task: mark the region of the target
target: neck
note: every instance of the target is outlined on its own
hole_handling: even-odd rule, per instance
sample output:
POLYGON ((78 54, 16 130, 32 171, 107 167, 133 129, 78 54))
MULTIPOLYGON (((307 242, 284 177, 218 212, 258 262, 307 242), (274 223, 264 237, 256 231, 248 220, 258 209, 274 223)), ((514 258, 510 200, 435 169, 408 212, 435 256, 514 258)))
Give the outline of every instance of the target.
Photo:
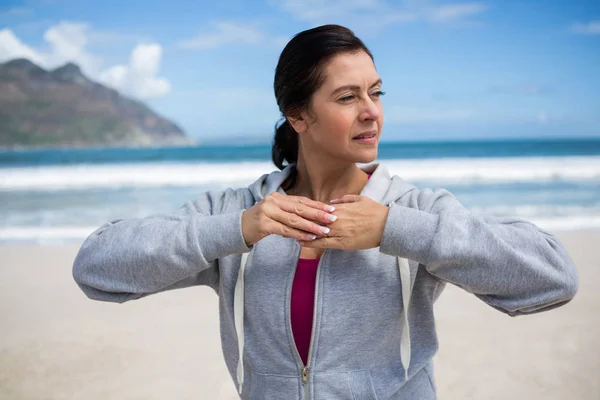
POLYGON ((324 162, 322 160, 308 160, 299 153, 296 169, 298 174, 297 181, 294 187, 287 191, 288 195, 302 196, 310 199, 328 204, 330 200, 340 198, 348 194, 360 194, 368 180, 368 175, 354 163, 335 161, 324 162))

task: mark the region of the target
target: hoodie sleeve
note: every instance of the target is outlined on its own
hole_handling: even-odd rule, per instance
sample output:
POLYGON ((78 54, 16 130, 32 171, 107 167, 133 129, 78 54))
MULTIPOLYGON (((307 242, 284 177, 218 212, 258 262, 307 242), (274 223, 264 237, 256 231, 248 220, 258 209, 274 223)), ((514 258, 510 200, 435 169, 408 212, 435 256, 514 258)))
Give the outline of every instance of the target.
POLYGON ((489 305, 509 315, 514 316, 544 311, 566 304, 574 297, 578 287, 578 274, 574 263, 563 246, 556 237, 525 220, 514 217, 499 218, 483 215, 475 215, 461 205, 451 193, 444 189, 416 189, 409 192, 411 208, 397 203, 390 207, 379 250, 385 254, 409 258, 422 264, 428 272, 439 279, 456 285, 475 295, 489 305))
POLYGON ((204 192, 194 201, 190 200, 173 213, 154 214, 143 218, 118 219, 105 223, 88 236, 81 246, 74 261, 72 274, 75 281, 86 295, 93 300, 121 303, 163 291, 203 284, 214 285, 218 280, 217 259, 231 254, 248 252, 252 249, 246 245, 241 228, 241 218, 244 211, 244 196, 252 196, 247 188, 204 192))

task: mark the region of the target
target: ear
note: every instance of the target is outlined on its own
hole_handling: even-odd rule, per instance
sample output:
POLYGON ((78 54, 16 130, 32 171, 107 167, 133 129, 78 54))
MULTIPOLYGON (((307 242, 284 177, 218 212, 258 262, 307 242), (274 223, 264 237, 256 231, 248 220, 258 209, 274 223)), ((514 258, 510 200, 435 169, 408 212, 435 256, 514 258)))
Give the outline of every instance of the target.
POLYGON ((296 132, 300 134, 305 132, 307 130, 308 126, 305 119, 303 114, 302 114, 297 118, 287 117, 288 120, 290 124, 296 132))

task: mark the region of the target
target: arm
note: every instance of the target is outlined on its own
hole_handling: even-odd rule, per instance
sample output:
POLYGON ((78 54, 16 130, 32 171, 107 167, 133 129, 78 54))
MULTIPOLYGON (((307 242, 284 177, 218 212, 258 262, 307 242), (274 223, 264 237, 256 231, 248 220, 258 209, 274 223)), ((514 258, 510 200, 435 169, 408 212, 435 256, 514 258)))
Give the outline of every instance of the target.
POLYGON ((390 208, 382 236, 380 251, 386 254, 408 258, 422 263, 428 272, 440 279, 454 284, 472 293, 489 305, 512 316, 549 310, 567 303, 574 297, 578 287, 578 274, 575 265, 565 249, 556 237, 533 224, 518 218, 495 218, 491 216, 476 216, 462 206, 454 196, 446 190, 416 189, 409 192, 411 204, 417 204, 419 208, 412 208, 396 204, 390 208))
POLYGON ((120 303, 167 290, 202 284, 215 284, 218 279, 217 259, 231 254, 248 252, 251 248, 246 245, 241 228, 241 219, 244 208, 244 189, 228 189, 224 191, 211 191, 203 193, 194 201, 188 201, 178 210, 169 214, 155 214, 144 218, 118 219, 103 224, 84 241, 74 261, 73 270, 74 280, 90 299, 120 303))

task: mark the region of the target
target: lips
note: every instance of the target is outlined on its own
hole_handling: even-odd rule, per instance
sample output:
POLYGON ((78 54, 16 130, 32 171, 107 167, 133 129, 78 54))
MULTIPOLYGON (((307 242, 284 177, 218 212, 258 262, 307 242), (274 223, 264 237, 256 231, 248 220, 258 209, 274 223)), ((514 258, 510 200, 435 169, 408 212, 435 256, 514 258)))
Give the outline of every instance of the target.
POLYGON ((364 139, 375 137, 377 134, 378 133, 374 130, 370 131, 364 132, 353 137, 353 140, 364 139))

